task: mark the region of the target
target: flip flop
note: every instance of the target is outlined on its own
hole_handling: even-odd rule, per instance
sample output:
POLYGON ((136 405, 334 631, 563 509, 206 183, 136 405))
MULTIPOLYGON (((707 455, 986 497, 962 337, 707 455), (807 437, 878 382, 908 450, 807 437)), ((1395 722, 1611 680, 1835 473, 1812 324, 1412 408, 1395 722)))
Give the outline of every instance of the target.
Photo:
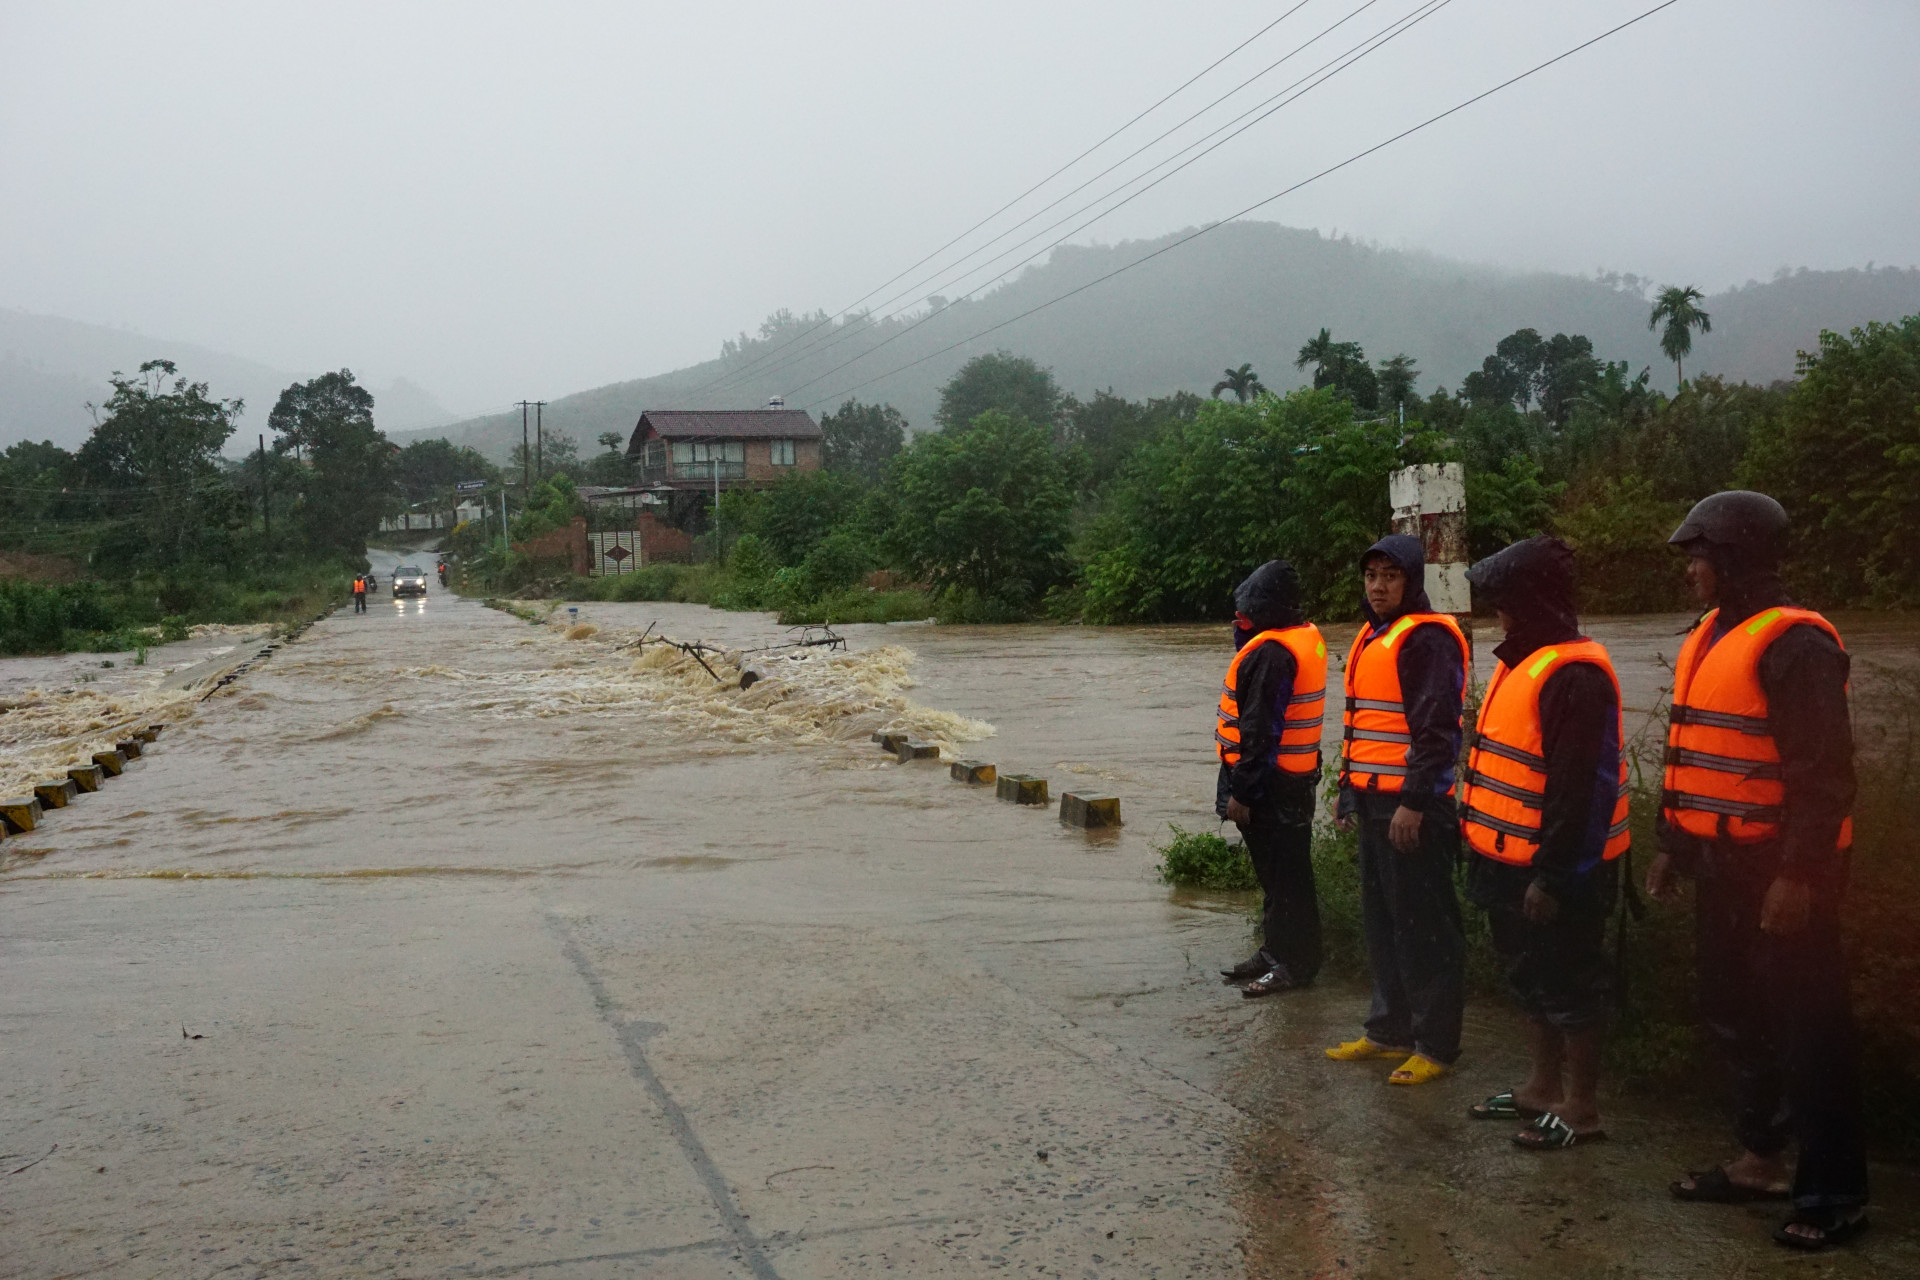
POLYGON ((1851 1218, 1840 1216, 1844 1211, 1829 1210, 1822 1213, 1794 1212, 1772 1233, 1774 1241, 1784 1246, 1810 1252, 1815 1252, 1844 1243, 1865 1230, 1871 1224, 1864 1212, 1857 1211, 1851 1218), (1788 1228, 1796 1225, 1811 1226, 1820 1233, 1816 1237, 1791 1233, 1788 1228))
POLYGON ((1515 1145, 1528 1150, 1538 1151, 1557 1150, 1604 1141, 1608 1138, 1605 1130, 1596 1130, 1584 1133, 1576 1131, 1557 1115, 1550 1112, 1541 1115, 1527 1127, 1512 1136, 1515 1145))
POLYGON ((1784 1200, 1788 1198, 1788 1191, 1754 1187, 1733 1182, 1723 1166, 1716 1166, 1707 1171, 1688 1171, 1684 1177, 1692 1182, 1691 1188, 1678 1181, 1668 1184, 1671 1195, 1678 1200, 1705 1203, 1738 1204, 1784 1200))
POLYGON ((1480 1103, 1470 1105, 1467 1112, 1471 1118, 1478 1120, 1490 1120, 1495 1119, 1532 1121, 1544 1113, 1538 1110, 1518 1104, 1513 1092, 1509 1090, 1492 1096, 1480 1103))

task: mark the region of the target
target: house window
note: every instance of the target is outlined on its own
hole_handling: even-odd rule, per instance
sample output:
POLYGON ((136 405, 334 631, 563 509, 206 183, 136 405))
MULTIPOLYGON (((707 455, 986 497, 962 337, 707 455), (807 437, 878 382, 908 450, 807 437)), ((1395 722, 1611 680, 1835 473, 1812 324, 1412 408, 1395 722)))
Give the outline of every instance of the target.
POLYGON ((791 439, 772 439, 771 444, 771 460, 773 465, 786 466, 795 466, 795 441, 791 439))
POLYGON ((743 441, 675 441, 671 443, 672 476, 676 479, 741 479, 745 477, 745 451, 743 441))

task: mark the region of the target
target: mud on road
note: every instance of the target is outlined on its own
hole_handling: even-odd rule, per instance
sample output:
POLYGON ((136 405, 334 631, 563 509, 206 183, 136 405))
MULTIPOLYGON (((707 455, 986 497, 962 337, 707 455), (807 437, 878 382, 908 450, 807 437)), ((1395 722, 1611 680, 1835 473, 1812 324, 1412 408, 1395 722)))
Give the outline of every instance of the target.
MULTIPOLYGON (((1462 1115, 1466 1103, 1512 1082, 1518 1036, 1500 1006, 1474 1006, 1460 1074, 1423 1091, 1387 1091, 1374 1070, 1326 1063, 1319 1048, 1353 1032, 1365 994, 1341 983, 1262 1003, 1243 1002, 1212 970, 1247 947, 1245 903, 1177 895, 1154 881, 1152 844, 1171 822, 1210 822, 1210 722, 1223 644, 1211 629, 849 627, 847 655, 815 654, 750 690, 725 689, 671 650, 630 648, 645 627, 741 649, 780 638, 769 617, 669 605, 582 605, 590 636, 528 623, 438 591, 336 615, 203 704, 108 789, 2 846, 0 1275, 854 1276, 1772 1275, 1807 1269, 1768 1244, 1755 1214, 1673 1206, 1664 1181, 1722 1148, 1718 1125, 1615 1105, 1608 1146, 1532 1157, 1462 1115), (1122 795, 1127 826, 1092 836, 948 780, 944 765, 894 763, 867 738, 896 725, 1013 770, 1122 795)), ((1883 1226, 1856 1250, 1812 1265, 1837 1276, 1920 1274, 1911 1174, 1876 1168, 1883 1226)), ((1600 638, 1638 653, 1627 701, 1657 701, 1659 653, 1673 620, 1638 620, 1600 638)), ((0 664, 0 686, 45 675, 0 664)))

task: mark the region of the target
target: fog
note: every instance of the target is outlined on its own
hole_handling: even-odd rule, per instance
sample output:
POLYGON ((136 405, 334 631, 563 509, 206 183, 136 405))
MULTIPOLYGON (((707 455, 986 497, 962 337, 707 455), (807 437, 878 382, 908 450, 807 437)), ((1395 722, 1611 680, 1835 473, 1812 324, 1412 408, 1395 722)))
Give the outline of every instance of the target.
MULTIPOLYGON (((712 358, 721 341, 777 309, 848 305, 1057 167, 1285 11, 1254 3, 735 4, 354 4, 6 4, 0 15, 0 306, 123 325, 303 372, 351 365, 370 384, 411 378, 456 412, 480 412, 712 358)), ((1920 263, 1920 96, 1911 68, 1920 12, 1909 0, 1683 0, 1594 48, 1262 210, 1259 217, 1487 263, 1589 273, 1602 267, 1715 289, 1790 266, 1920 263)), ((1454 0, 1340 75, 1076 237, 1083 242, 1152 236, 1228 215, 1644 10, 1655 0, 1454 0)), ((1364 2, 1312 0, 1023 209, 1118 158, 1364 2)), ((1206 119, 1208 128, 1417 7, 1414 0, 1379 0, 1346 26, 1206 119)))

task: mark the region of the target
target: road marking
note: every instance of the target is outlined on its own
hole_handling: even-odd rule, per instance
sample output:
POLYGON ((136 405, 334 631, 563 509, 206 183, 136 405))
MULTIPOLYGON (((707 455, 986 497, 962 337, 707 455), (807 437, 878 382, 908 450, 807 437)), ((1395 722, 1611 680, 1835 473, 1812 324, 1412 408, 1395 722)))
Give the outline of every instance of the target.
POLYGON ((705 1185, 718 1215, 734 1239, 749 1270, 759 1280, 780 1280, 757 1238, 749 1228, 720 1172, 694 1131, 684 1111, 668 1091, 644 1053, 644 1039, 660 1030, 659 1024, 629 1021, 620 1015, 603 982, 559 916, 548 913, 549 925, 562 942, 562 950, 586 984, 600 1018, 614 1031, 634 1077, 643 1084, 668 1123, 697 1177, 705 1185))

